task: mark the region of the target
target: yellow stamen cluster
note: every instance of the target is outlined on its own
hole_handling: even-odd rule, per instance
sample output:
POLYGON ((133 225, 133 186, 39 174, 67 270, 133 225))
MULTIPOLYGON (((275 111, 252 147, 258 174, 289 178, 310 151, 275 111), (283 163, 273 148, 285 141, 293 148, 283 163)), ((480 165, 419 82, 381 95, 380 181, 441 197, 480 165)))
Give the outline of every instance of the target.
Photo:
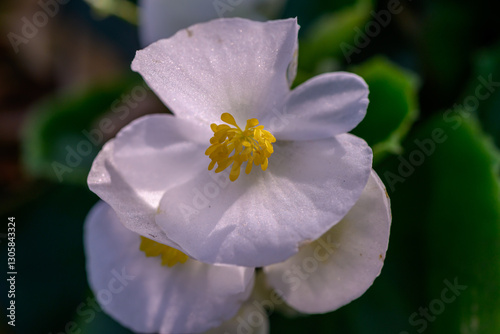
POLYGON ((171 267, 178 263, 184 263, 188 260, 188 256, 182 252, 176 249, 171 247, 141 236, 140 250, 144 252, 147 257, 155 257, 161 255, 162 259, 162 265, 166 265, 169 267, 171 267))
POLYGON ((224 112, 221 116, 221 120, 228 124, 211 124, 211 128, 214 134, 210 140, 211 146, 206 150, 205 154, 212 160, 207 169, 212 170, 217 163, 215 172, 218 173, 224 170, 232 164, 231 170, 229 175, 230 181, 234 181, 240 176, 240 168, 243 163, 247 162, 245 170, 246 174, 250 173, 252 169, 252 165, 260 166, 264 172, 268 166, 268 159, 273 152, 272 144, 276 141, 275 137, 268 131, 264 130, 264 125, 259 125, 259 121, 254 118, 248 120, 244 131, 237 125, 233 115, 224 112), (230 155, 234 150, 234 154, 230 155))

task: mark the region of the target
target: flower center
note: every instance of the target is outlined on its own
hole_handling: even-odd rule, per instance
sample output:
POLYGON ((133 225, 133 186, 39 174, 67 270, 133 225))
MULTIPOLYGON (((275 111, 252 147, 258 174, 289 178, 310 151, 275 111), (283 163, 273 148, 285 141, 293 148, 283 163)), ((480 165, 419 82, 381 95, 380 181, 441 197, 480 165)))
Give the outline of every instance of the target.
POLYGON ((176 249, 171 247, 141 236, 140 250, 144 252, 147 257, 155 257, 161 255, 162 259, 162 265, 166 265, 169 267, 171 267, 178 263, 184 263, 188 260, 188 256, 182 252, 176 249))
POLYGON ((232 165, 229 177, 231 181, 235 181, 239 177, 241 164, 247 162, 245 170, 247 175, 251 172, 253 164, 260 166, 264 172, 268 166, 268 159, 273 152, 272 144, 276 141, 275 137, 268 131, 264 130, 264 126, 259 124, 258 120, 254 118, 247 120, 245 129, 243 130, 237 125, 233 116, 228 113, 222 113, 221 120, 227 124, 219 124, 211 123, 211 128, 214 134, 210 140, 211 146, 207 149, 205 153, 211 160, 207 170, 212 170, 217 163, 216 173, 220 172, 232 165))

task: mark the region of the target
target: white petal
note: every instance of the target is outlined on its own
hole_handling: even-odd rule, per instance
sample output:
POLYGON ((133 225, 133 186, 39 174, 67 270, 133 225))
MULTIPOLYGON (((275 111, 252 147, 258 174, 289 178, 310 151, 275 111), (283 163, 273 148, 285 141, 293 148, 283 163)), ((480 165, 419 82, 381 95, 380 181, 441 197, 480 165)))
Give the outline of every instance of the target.
POLYGON ((210 128, 200 127, 193 123, 165 114, 143 116, 120 131, 115 140, 113 158, 118 169, 129 183, 141 196, 157 206, 165 190, 174 185, 185 182, 202 169, 206 169, 206 164, 204 152, 209 145, 209 141, 212 134, 210 128))
POLYGON ((188 0, 139 0, 140 12, 140 20, 139 29, 141 44, 145 46, 150 44, 160 39, 167 38, 171 36, 178 31, 196 23, 203 22, 220 17, 243 17, 258 20, 265 20, 264 15, 268 17, 274 16, 282 7, 284 2, 283 0, 255 0, 233 1, 218 0, 212 1, 188 0))
POLYGON ((270 116, 272 118, 262 122, 269 124, 268 130, 279 140, 307 140, 327 138, 350 131, 365 117, 368 101, 368 88, 363 79, 353 73, 337 72, 316 76, 292 91, 287 98, 282 113, 276 112, 270 116))
POLYGON ((89 283, 101 307, 121 324, 135 331, 143 333, 185 333, 202 332, 219 325, 234 316, 241 305, 249 296, 253 285, 254 269, 250 268, 208 265, 192 260, 170 267, 162 266, 160 257, 147 257, 139 250, 140 236, 122 226, 114 212, 107 204, 100 202, 92 209, 85 223, 85 248, 87 260, 87 268, 89 283))
POLYGON ((275 153, 270 159, 268 170, 264 172, 256 166, 248 176, 243 172, 235 182, 229 182, 226 170, 219 174, 206 171, 190 181, 166 192, 160 203, 160 211, 156 218, 157 223, 169 237, 181 246, 191 256, 207 263, 221 263, 257 267, 283 261, 295 253, 303 242, 316 239, 341 220, 356 202, 365 186, 371 169, 372 151, 363 140, 349 134, 319 141, 309 141, 291 142, 275 145, 275 153))
POLYGON ((374 280, 379 274, 383 265, 388 244, 391 217, 389 201, 383 184, 375 172, 372 172, 365 189, 359 200, 342 221, 333 227, 318 240, 302 248, 299 253, 282 263, 272 265, 264 268, 268 281, 282 296, 289 305, 302 312, 309 313, 322 313, 332 311, 348 303, 362 295, 372 284, 374 280))
POLYGON ((156 225, 154 218, 160 200, 166 190, 193 177, 201 169, 206 169, 206 163, 198 157, 204 157, 205 146, 198 142, 208 142, 210 134, 192 124, 169 115, 149 115, 136 120, 120 131, 116 138, 106 144, 94 161, 88 180, 89 188, 114 208, 123 224, 128 228, 147 237, 163 243, 175 246, 156 225))
POLYGON ((213 122, 220 123, 220 115, 225 112, 231 113, 239 124, 244 125, 249 118, 258 118, 280 104, 288 92, 287 69, 293 58, 297 39, 298 26, 295 19, 272 21, 261 23, 238 18, 217 20, 192 26, 185 30, 180 31, 171 38, 159 41, 138 52, 132 64, 132 69, 140 73, 163 102, 180 118, 195 119, 208 125, 213 122))

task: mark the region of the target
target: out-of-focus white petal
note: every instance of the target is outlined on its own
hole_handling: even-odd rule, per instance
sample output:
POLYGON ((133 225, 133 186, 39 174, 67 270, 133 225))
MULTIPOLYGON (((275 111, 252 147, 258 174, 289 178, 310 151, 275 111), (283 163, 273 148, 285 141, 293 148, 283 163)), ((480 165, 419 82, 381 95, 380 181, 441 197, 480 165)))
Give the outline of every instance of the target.
POLYGON ((282 111, 268 115, 268 119, 262 121, 270 125, 266 128, 279 140, 308 140, 321 139, 348 132, 354 128, 365 116, 368 104, 368 88, 363 79, 354 74, 342 72, 336 72, 316 76, 293 90, 286 99, 282 111))
POLYGON ((262 307, 266 310, 269 316, 277 312, 290 318, 294 318, 303 315, 303 313, 301 313, 289 306, 279 294, 279 293, 270 286, 266 280, 265 273, 261 270, 257 270, 256 273, 254 287, 251 297, 253 303, 262 307))
POLYGON ((92 210, 86 220, 84 237, 89 283, 101 307, 121 324, 135 331, 143 333, 187 333, 202 332, 221 324, 234 316, 242 304, 250 296, 254 279, 254 269, 231 266, 217 266, 205 264, 189 259, 185 264, 177 264, 172 267, 162 266, 160 257, 147 257, 139 248, 141 241, 139 235, 123 227, 112 209, 107 204, 100 202, 92 210))
POLYGON ((283 0, 217 0, 213 1, 197 0, 139 0, 140 15, 139 32, 142 46, 146 46, 161 39, 170 37, 178 31, 196 23, 208 21, 216 18, 229 17, 242 17, 255 20, 264 20, 267 18, 273 18, 281 9, 285 1, 283 0))
POLYGON ((145 116, 135 121, 120 131, 116 138, 106 144, 94 161, 93 165, 88 178, 88 183, 91 190, 114 208, 123 224, 129 229, 149 238, 165 244, 177 247, 156 225, 154 218, 160 200, 166 190, 193 177, 201 170, 206 170, 206 164, 202 159, 206 145, 199 143, 209 141, 210 133, 203 128, 198 128, 195 124, 165 114, 145 116))
POLYGON ((268 281, 273 288, 277 290, 289 305, 302 312, 309 313, 322 313, 332 311, 348 303, 362 295, 371 285, 380 272, 385 258, 388 242, 391 219, 390 206, 384 185, 373 170, 370 178, 359 200, 342 221, 333 227, 319 239, 304 247, 295 255, 282 263, 271 265, 264 268, 268 281))
POLYGON ((346 134, 333 138, 317 141, 287 142, 275 145, 275 152, 270 159, 268 170, 264 172, 256 167, 249 175, 243 174, 234 182, 229 181, 227 172, 216 174, 207 170, 186 183, 168 190, 160 203, 160 211, 156 218, 158 226, 189 255, 206 263, 221 263, 257 267, 283 261, 298 251, 298 247, 308 240, 315 240, 343 218, 356 202, 364 189, 371 170, 372 151, 361 138, 346 134))
POLYGON ((244 303, 236 315, 232 318, 222 324, 222 325, 207 332, 204 334, 220 334, 222 333, 227 334, 231 333, 260 334, 265 334, 269 333, 269 321, 265 310, 257 301, 251 300, 244 303))
POLYGON ((295 19, 271 21, 263 23, 237 18, 216 20, 192 26, 175 34, 173 37, 159 41, 138 52, 132 64, 132 69, 140 73, 162 101, 179 117, 205 123, 207 127, 213 122, 220 123, 220 115, 225 112, 231 113, 239 124, 245 124, 248 118, 257 118, 270 112, 280 104, 289 91, 287 75, 287 70, 293 59, 297 41, 298 26, 295 19))

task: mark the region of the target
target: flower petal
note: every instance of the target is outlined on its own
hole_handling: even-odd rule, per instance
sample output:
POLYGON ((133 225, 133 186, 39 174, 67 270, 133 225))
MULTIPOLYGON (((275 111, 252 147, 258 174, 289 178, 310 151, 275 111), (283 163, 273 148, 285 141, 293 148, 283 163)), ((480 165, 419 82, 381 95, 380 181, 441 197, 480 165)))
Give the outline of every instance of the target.
POLYGON ((212 1, 186 0, 139 0, 140 12, 140 17, 139 32, 142 45, 146 46, 160 39, 169 37, 178 31, 196 23, 203 22, 220 17, 243 17, 256 20, 264 20, 266 16, 274 16, 283 6, 284 0, 257 0, 233 1, 229 2, 220 0, 212 1))
POLYGON ((292 61, 297 39, 298 26, 295 19, 272 21, 261 23, 238 18, 216 20, 192 26, 179 32, 169 39, 161 40, 138 52, 132 64, 132 69, 140 73, 163 102, 180 118, 193 119, 206 123, 207 128, 211 122, 220 123, 220 115, 225 112, 231 113, 239 124, 245 124, 247 119, 259 117, 277 106, 289 91, 287 77, 287 68, 292 61))
POLYGON ((269 125, 269 131, 279 140, 304 140, 321 139, 348 132, 354 128, 365 116, 368 103, 368 88, 363 79, 354 74, 342 72, 336 72, 316 76, 292 91, 288 96, 285 102, 282 113, 275 112, 262 122, 269 125))
POLYGON ((372 151, 363 140, 348 134, 319 141, 305 141, 274 144, 275 152, 269 160, 269 168, 264 172, 256 167, 250 174, 241 175, 236 182, 229 182, 227 170, 220 174, 206 171, 190 181, 167 191, 160 203, 160 210, 156 218, 158 226, 188 254, 193 257, 207 263, 221 263, 257 267, 283 261, 298 251, 298 247, 307 240, 315 240, 343 218, 356 202, 365 186, 371 169, 372 151))
POLYGON ((309 313, 322 313, 332 311, 348 303, 362 295, 372 284, 374 280, 380 273, 387 249, 391 219, 390 206, 384 185, 373 170, 370 178, 359 200, 342 221, 333 227, 319 239, 304 247, 295 255, 282 263, 272 265, 264 268, 269 284, 276 289, 289 305, 302 312, 309 313))
POLYGON ((162 243, 176 247, 155 224, 154 215, 157 211, 159 202, 165 191, 179 183, 184 182, 198 173, 199 169, 206 169, 206 164, 197 158, 204 155, 205 146, 198 142, 208 142, 210 133, 185 120, 181 120, 169 115, 149 115, 136 120, 120 131, 116 138, 105 145, 94 161, 93 165, 88 178, 88 184, 91 190, 114 208, 123 224, 128 228, 142 235, 162 243))
POLYGON ((160 257, 149 258, 139 249, 140 237, 122 226, 113 210, 107 204, 100 202, 92 209, 85 223, 85 245, 89 283, 101 307, 121 324, 138 332, 157 333, 189 333, 205 331, 220 324, 234 316, 241 305, 249 296, 253 287, 254 269, 230 266, 217 266, 205 264, 192 260, 170 267, 162 266, 160 257))

